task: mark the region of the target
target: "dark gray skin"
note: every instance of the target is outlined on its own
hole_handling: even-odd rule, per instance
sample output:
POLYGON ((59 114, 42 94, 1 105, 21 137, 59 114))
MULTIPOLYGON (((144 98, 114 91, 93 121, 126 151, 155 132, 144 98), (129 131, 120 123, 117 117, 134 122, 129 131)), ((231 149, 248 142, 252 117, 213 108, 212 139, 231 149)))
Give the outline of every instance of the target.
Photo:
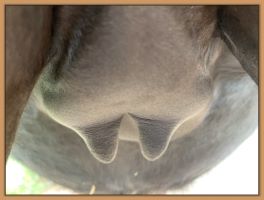
MULTIPOLYGON (((230 7, 200 6, 134 6, 76 7, 58 7, 53 10, 53 32, 49 54, 45 67, 36 85, 28 105, 23 114, 12 153, 18 159, 42 175, 58 183, 83 193, 87 193, 92 185, 96 185, 96 194, 132 194, 163 193, 170 189, 179 188, 213 167, 229 154, 257 128, 257 102, 258 94, 256 70, 257 60, 256 49, 247 49, 237 41, 253 38, 257 42, 256 31, 247 32, 249 27, 243 29, 238 25, 241 34, 232 32, 225 23, 226 15, 222 17, 224 12, 231 14, 230 7), (240 50, 252 59, 248 62, 244 61, 240 50), (237 46, 231 49, 230 44, 237 46)), ((258 12, 257 8, 250 7, 248 13, 258 12)), ((255 27, 257 20, 251 22, 245 24, 255 27)))
POLYGON ((41 6, 37 7, 33 6, 13 6, 6 8, 6 30, 5 43, 6 47, 5 51, 5 61, 6 67, 5 72, 6 76, 5 83, 5 87, 6 91, 5 96, 6 112, 5 127, 5 147, 6 145, 5 157, 7 160, 14 139, 18 123, 33 88, 44 66, 45 61, 51 40, 52 7, 46 6, 41 6))

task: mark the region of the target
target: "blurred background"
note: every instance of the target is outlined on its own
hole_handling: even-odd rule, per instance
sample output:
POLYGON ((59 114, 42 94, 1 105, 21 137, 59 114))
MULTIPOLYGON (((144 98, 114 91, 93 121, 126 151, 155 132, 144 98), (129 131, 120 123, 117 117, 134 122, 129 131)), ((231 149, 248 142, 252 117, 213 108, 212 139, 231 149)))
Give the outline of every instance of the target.
MULTIPOLYGON (((207 173, 200 177, 190 184, 183 188, 176 190, 167 192, 167 194, 258 194, 258 130, 256 130, 249 138, 236 149, 233 153, 217 166, 207 173)), ((58 185, 40 176, 22 164, 10 157, 6 166, 6 194, 72 194, 76 194, 75 192, 67 188, 58 185)), ((90 194, 93 194, 96 190, 96 185, 90 189, 90 194)))
POLYGON ((6 167, 6 194, 60 194, 74 194, 74 192, 68 189, 58 185, 40 176, 36 173, 11 157, 8 160, 6 167))

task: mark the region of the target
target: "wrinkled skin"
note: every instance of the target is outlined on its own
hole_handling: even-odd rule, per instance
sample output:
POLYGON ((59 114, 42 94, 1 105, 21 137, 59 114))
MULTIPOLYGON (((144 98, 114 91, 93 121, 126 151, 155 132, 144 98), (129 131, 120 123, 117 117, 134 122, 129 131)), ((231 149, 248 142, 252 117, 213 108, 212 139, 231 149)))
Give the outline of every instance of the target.
MULTIPOLYGON (((80 192, 87 192, 92 185, 96 185, 97 193, 163 193, 167 190, 179 187, 187 183, 217 164, 251 134, 257 125, 257 84, 257 49, 251 46, 247 49, 241 42, 245 40, 256 45, 258 40, 256 36, 257 29, 239 26, 240 34, 230 27, 237 25, 237 21, 226 22, 226 17, 235 12, 235 19, 240 19, 239 14, 228 7, 202 6, 90 6, 84 7, 66 6, 53 9, 53 29, 49 53, 42 73, 36 84, 30 100, 21 120, 15 144, 12 152, 14 156, 39 173, 61 184, 80 192), (246 55, 251 59, 245 60, 246 55)), ((254 23, 244 23, 255 27, 258 23, 256 18, 254 23)), ((250 6, 248 13, 258 11, 250 6)))

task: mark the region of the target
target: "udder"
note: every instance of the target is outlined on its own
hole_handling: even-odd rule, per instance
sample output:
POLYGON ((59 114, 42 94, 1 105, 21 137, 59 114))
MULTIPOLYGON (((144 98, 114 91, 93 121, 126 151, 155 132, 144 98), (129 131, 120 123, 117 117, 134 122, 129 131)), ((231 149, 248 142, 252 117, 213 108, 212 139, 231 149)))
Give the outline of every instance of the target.
POLYGON ((107 163, 113 161, 117 151, 119 140, 127 140, 139 143, 143 156, 149 160, 156 160, 165 152, 170 140, 181 136, 197 126, 204 116, 209 105, 213 94, 210 74, 207 67, 198 55, 200 49, 194 47, 192 42, 181 23, 172 12, 168 12, 167 8, 157 9, 153 7, 156 14, 154 15, 141 9, 134 9, 127 7, 113 7, 105 16, 104 23, 97 27, 92 34, 93 42, 89 43, 84 39, 85 46, 78 50, 78 56, 75 60, 71 60, 56 70, 56 61, 49 62, 36 87, 36 96, 43 111, 60 123, 72 129, 81 136, 89 149, 98 160, 107 163), (144 15, 144 21, 132 20, 139 15, 144 15))

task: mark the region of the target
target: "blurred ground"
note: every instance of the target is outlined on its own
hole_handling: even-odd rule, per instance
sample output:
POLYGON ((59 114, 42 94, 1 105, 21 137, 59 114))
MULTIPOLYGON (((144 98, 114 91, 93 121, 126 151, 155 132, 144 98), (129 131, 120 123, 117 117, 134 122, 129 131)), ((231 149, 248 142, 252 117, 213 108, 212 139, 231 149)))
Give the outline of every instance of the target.
MULTIPOLYGON (((256 130, 240 147, 221 163, 209 172, 205 174, 187 186, 178 190, 172 191, 168 191, 167 194, 258 194, 258 131, 256 130)), ((6 170, 6 194, 76 194, 71 190, 58 185, 46 179, 41 177, 12 158, 10 158, 7 163, 6 170)), ((93 186, 90 190, 91 195, 95 192, 97 186, 93 186)))
POLYGON ((40 176, 11 157, 8 160, 6 168, 6 194, 73 194, 73 191, 69 190, 50 181, 40 176))

